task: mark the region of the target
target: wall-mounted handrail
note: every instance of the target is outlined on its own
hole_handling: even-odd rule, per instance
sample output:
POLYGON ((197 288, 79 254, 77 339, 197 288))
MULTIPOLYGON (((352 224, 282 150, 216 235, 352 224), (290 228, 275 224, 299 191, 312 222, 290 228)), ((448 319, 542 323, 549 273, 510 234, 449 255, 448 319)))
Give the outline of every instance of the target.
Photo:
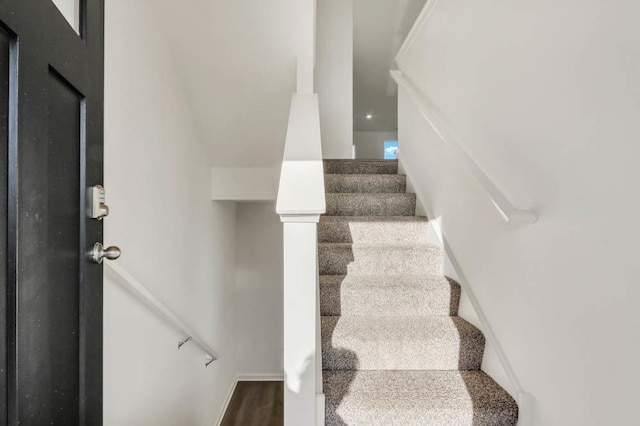
POLYGON ((442 140, 449 145, 456 156, 483 187, 494 205, 506 222, 530 224, 536 222, 538 218, 537 214, 531 210, 516 208, 479 166, 457 140, 450 128, 430 99, 418 91, 407 77, 399 70, 390 71, 391 76, 396 82, 409 96, 416 105, 422 115, 442 140))
POLYGON ((215 352, 188 326, 162 302, 156 297, 141 283, 127 271, 116 263, 107 263, 105 266, 105 271, 108 275, 136 297, 170 325, 180 331, 186 337, 178 343, 178 349, 186 343, 191 342, 195 344, 203 350, 205 354, 205 366, 207 366, 219 358, 215 352))

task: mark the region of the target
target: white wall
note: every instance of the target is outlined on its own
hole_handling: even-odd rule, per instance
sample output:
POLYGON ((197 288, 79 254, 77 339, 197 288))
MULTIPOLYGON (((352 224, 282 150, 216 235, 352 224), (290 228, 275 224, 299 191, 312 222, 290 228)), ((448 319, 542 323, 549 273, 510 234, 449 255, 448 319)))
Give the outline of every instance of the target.
POLYGON ((536 224, 518 227, 506 226, 480 186, 451 154, 405 94, 399 94, 399 136, 401 156, 414 174, 410 176, 443 226, 444 232, 524 389, 534 396, 534 425, 569 425, 640 424, 637 403, 640 316, 638 312, 640 264, 637 260, 639 202, 632 183, 639 182, 640 134, 640 54, 638 50, 640 3, 629 1, 603 3, 595 0, 558 2, 547 0, 533 2, 440 0, 399 66, 442 113, 473 158, 518 207, 534 207, 541 217, 536 224))
POLYGON ((80 0, 52 0, 52 1, 60 11, 65 18, 74 29, 79 33, 80 15, 80 0))
POLYGON ((175 1, 156 0, 148 13, 157 17, 163 28, 162 36, 170 51, 180 85, 185 91, 187 104, 193 116, 195 126, 206 140, 212 153, 212 165, 219 167, 277 167, 281 164, 292 92, 296 89, 296 55, 302 52, 310 55, 313 42, 313 0, 183 0, 178 8, 175 1))
POLYGON ((123 252, 118 262, 191 326, 218 352, 220 359, 205 369, 203 354, 189 342, 178 352, 177 342, 184 337, 169 327, 114 282, 105 279, 104 325, 104 425, 213 425, 236 375, 236 343, 234 325, 235 204, 213 203, 210 198, 211 178, 206 143, 196 129, 162 34, 166 30, 149 19, 150 2, 111 0, 106 3, 105 118, 105 185, 111 213, 105 220, 105 243, 119 245, 123 252))
POLYGON ((212 168, 211 173, 211 180, 212 184, 211 193, 212 200, 235 201, 274 201, 277 197, 278 188, 281 168, 254 168, 212 168))
POLYGON ((323 158, 353 158, 353 0, 317 0, 316 68, 315 79, 316 91, 319 97, 323 154, 323 158))
POLYGON ((394 58, 416 19, 426 0, 353 0, 353 104, 353 131, 393 132, 397 130, 397 88, 388 71, 395 67, 394 58), (368 114, 374 115, 372 120, 366 118, 368 114))
POLYGON ((275 211, 275 202, 252 203, 238 203, 236 233, 237 238, 236 255, 236 293, 237 307, 236 311, 237 331, 237 355, 239 376, 247 378, 283 378, 283 232, 279 217, 275 211))
POLYGON ((355 157, 358 159, 384 159, 384 141, 393 141, 397 140, 397 132, 379 132, 357 131, 353 133, 355 149, 355 157))

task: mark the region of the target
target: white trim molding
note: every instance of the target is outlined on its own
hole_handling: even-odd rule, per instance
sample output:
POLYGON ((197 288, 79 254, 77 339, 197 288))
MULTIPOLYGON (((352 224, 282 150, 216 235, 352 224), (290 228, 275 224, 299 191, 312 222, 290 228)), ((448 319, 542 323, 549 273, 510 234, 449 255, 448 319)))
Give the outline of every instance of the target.
POLYGON ((460 162, 464 164, 467 169, 481 185, 506 223, 529 224, 535 223, 539 217, 533 210, 516 208, 504 194, 486 174, 458 141, 456 133, 447 122, 431 100, 419 91, 401 71, 394 70, 389 72, 400 88, 406 92, 415 104, 417 108, 442 141, 447 144, 460 162))
POLYGON ((325 426, 325 409, 326 401, 324 393, 317 393, 316 396, 316 426, 325 426))
POLYGON ((237 378, 238 381, 254 382, 267 381, 284 381, 284 373, 259 373, 255 374, 239 374, 237 378))
POLYGON ((428 20, 432 12, 438 4, 439 0, 427 0, 422 10, 410 31, 397 54, 395 58, 396 63, 400 68, 403 61, 404 57, 415 41, 419 32, 428 20))
POLYGON ((218 418, 215 424, 216 426, 220 426, 223 420, 227 410, 239 381, 237 376, 233 381, 229 391, 227 395, 219 413, 218 418))
MULTIPOLYGON (((432 228, 439 241, 457 276, 457 280, 463 291, 470 301, 482 327, 482 331, 488 341, 495 352, 509 382, 513 395, 517 400, 519 411, 519 417, 518 426, 533 426, 532 419, 532 408, 533 400, 531 395, 524 391, 519 380, 516 375, 485 314, 482 307, 453 252, 447 242, 446 235, 437 220, 429 220, 429 224, 432 228)), ((430 205, 426 202, 427 199, 420 189, 414 185, 411 185, 413 190, 416 194, 418 201, 424 209, 427 217, 431 219, 435 217, 430 205)), ((411 168, 399 158, 399 164, 401 169, 407 177, 408 182, 412 182, 412 176, 415 176, 411 168)))

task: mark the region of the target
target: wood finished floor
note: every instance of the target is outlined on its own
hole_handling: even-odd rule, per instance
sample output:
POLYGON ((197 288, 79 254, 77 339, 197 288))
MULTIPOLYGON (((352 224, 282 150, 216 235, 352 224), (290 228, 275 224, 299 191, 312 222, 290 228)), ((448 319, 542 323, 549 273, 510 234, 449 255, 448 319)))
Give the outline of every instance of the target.
POLYGON ((222 421, 221 426, 283 426, 283 401, 284 391, 283 382, 276 381, 262 382, 242 382, 238 382, 228 407, 222 421))

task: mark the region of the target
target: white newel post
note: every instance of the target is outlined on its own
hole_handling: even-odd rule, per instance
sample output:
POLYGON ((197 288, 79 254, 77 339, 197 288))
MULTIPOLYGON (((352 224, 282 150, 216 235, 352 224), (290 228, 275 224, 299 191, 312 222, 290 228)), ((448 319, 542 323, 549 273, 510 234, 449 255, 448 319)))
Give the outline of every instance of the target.
POLYGON ((284 369, 285 379, 284 410, 285 426, 316 425, 317 363, 318 349, 316 331, 317 315, 317 230, 318 214, 309 216, 280 216, 283 223, 284 261, 284 369))
MULTIPOLYGON (((311 93, 313 78, 306 75, 299 79, 301 93, 293 94, 281 172, 276 209, 283 223, 284 269, 284 368, 285 380, 284 403, 284 426, 324 426, 324 399, 322 384, 319 302, 317 226, 320 216, 326 210, 318 99, 318 95, 311 93)), ((299 58, 299 74, 312 74, 312 57, 299 58)))

